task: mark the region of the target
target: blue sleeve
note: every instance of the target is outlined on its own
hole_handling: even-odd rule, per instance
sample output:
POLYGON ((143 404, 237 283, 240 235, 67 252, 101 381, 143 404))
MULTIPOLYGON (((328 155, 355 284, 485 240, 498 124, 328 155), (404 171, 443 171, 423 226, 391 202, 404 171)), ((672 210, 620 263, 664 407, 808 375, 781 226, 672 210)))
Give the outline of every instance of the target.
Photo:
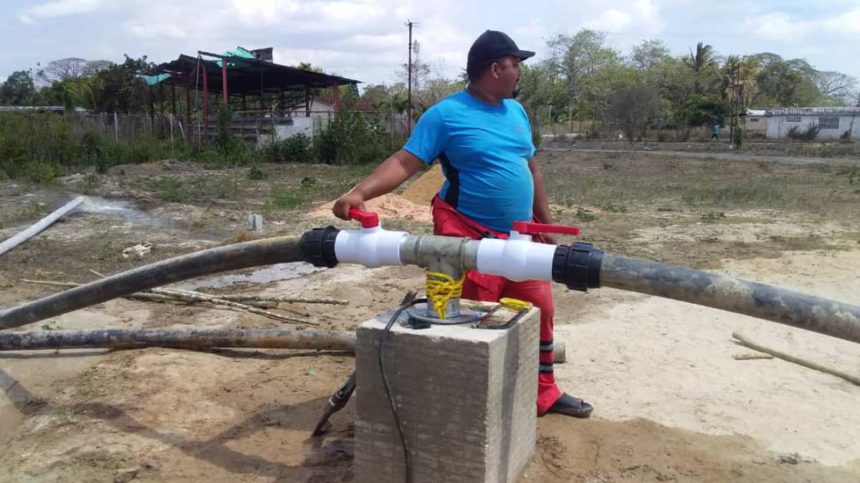
POLYGON ((444 123, 439 109, 434 106, 427 111, 420 117, 416 126, 412 134, 403 149, 409 152, 419 158, 426 164, 431 164, 444 150, 448 143, 448 131, 444 123))

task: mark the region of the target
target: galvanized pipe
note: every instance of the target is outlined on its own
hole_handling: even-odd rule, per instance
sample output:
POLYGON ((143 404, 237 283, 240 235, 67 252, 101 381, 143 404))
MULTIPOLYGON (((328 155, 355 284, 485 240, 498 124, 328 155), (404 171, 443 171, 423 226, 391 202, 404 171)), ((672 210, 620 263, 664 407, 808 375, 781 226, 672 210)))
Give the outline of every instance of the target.
POLYGON ((322 350, 354 352, 356 335, 354 331, 278 328, 273 329, 171 328, 152 329, 53 330, 49 331, 7 332, 0 333, 0 350, 29 350, 79 348, 99 348, 122 349, 150 347, 201 349, 220 347, 263 348, 322 350))
POLYGON ((278 263, 305 261, 298 239, 294 237, 276 237, 213 248, 161 261, 108 277, 16 307, 0 312, 0 329, 16 327, 107 301, 116 298, 152 288, 213 273, 278 263))
POLYGON ((416 265, 423 267, 432 267, 437 270, 457 278, 465 271, 477 269, 477 252, 480 241, 466 238, 431 235, 408 235, 400 246, 400 259, 402 263, 416 265))
POLYGON ((603 258, 600 275, 601 286, 631 291, 678 300, 751 316, 860 343, 860 306, 852 305, 759 283, 736 279, 722 275, 694 270, 646 260, 613 255, 606 253, 603 258))

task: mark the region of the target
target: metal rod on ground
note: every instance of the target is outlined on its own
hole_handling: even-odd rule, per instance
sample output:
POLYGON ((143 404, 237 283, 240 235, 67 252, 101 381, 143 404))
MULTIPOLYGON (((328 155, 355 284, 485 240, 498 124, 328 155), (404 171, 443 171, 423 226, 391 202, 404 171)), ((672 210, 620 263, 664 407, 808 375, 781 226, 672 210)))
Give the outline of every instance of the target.
POLYGON ((732 333, 732 337, 736 339, 737 343, 763 353, 815 370, 839 377, 856 385, 860 386, 860 376, 849 374, 834 368, 829 367, 810 361, 755 343, 739 332, 736 331, 732 333))
POLYGON ((173 258, 107 277, 103 279, 49 296, 27 304, 0 312, 0 329, 12 328, 103 302, 129 294, 176 282, 214 273, 271 264, 303 261, 304 257, 299 246, 299 239, 295 237, 276 237, 213 248, 173 258))
POLYGON ((77 348, 103 348, 120 349, 150 347, 164 347, 198 349, 223 347, 298 349, 354 352, 356 333, 352 331, 283 328, 271 329, 200 329, 182 328, 135 329, 63 330, 12 332, 0 332, 0 350, 31 350, 77 348))
POLYGON ((28 228, 1 243, 0 244, 0 256, 20 244, 39 233, 55 222, 60 218, 77 208, 86 199, 83 197, 77 197, 56 210, 28 228))

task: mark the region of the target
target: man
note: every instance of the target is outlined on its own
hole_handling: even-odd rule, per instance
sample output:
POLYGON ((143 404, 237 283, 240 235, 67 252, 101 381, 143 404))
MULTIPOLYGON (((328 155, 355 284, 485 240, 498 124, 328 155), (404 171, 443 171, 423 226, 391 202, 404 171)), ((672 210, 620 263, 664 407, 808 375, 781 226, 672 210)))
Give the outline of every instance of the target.
MULTIPOLYGON (((528 118, 522 106, 514 100, 520 75, 519 63, 535 54, 519 49, 512 39, 502 32, 488 30, 475 41, 468 54, 467 73, 470 81, 467 88, 444 99, 424 113, 404 148, 388 158, 367 178, 334 203, 333 213, 344 220, 350 208, 363 208, 366 201, 394 190, 424 165, 439 159, 447 180, 433 201, 434 234, 480 238, 490 236, 506 238, 516 220, 534 220, 550 224, 551 218, 541 173, 533 158, 535 152, 528 118)), ((502 297, 511 297, 531 302, 541 310, 539 383, 537 402, 538 414, 557 413, 578 417, 588 417, 593 409, 589 404, 561 391, 555 383, 553 373, 553 322, 554 308, 550 283, 545 281, 512 282, 500 277, 468 272, 463 286, 462 297, 475 300, 497 301, 502 297)), ((543 236, 544 241, 555 243, 550 236, 543 236)))

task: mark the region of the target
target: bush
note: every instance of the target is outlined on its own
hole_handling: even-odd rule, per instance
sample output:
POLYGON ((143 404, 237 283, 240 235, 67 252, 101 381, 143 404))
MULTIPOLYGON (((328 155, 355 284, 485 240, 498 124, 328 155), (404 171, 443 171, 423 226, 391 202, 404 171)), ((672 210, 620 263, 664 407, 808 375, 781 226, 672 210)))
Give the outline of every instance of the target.
POLYGON ((390 155, 394 149, 388 133, 377 119, 357 112, 346 103, 329 127, 318 135, 314 140, 314 145, 317 159, 321 162, 328 164, 365 164, 380 161, 390 155))
POLYGON ((33 161, 25 164, 23 171, 25 177, 30 181, 43 184, 52 182, 60 173, 57 167, 45 161, 33 161))
POLYGON ((311 138, 302 133, 300 133, 289 138, 268 144, 264 150, 265 156, 269 161, 276 162, 311 163, 315 161, 313 144, 311 138))
POLYGON ((819 125, 815 124, 811 124, 808 128, 804 130, 800 130, 800 126, 795 126, 790 129, 787 134, 788 138, 797 140, 802 141, 811 141, 816 139, 820 131, 819 125))
POLYGON ((268 179, 269 175, 259 164, 253 163, 248 171, 247 176, 249 180, 263 180, 268 179))
POLYGON ((102 174, 115 165, 127 163, 137 163, 166 158, 175 152, 188 153, 187 148, 181 144, 171 146, 169 142, 155 138, 143 138, 131 143, 113 141, 93 132, 75 134, 70 119, 51 113, 12 113, 0 113, 0 170, 10 177, 30 179, 39 182, 46 182, 71 169, 93 166, 102 174))

